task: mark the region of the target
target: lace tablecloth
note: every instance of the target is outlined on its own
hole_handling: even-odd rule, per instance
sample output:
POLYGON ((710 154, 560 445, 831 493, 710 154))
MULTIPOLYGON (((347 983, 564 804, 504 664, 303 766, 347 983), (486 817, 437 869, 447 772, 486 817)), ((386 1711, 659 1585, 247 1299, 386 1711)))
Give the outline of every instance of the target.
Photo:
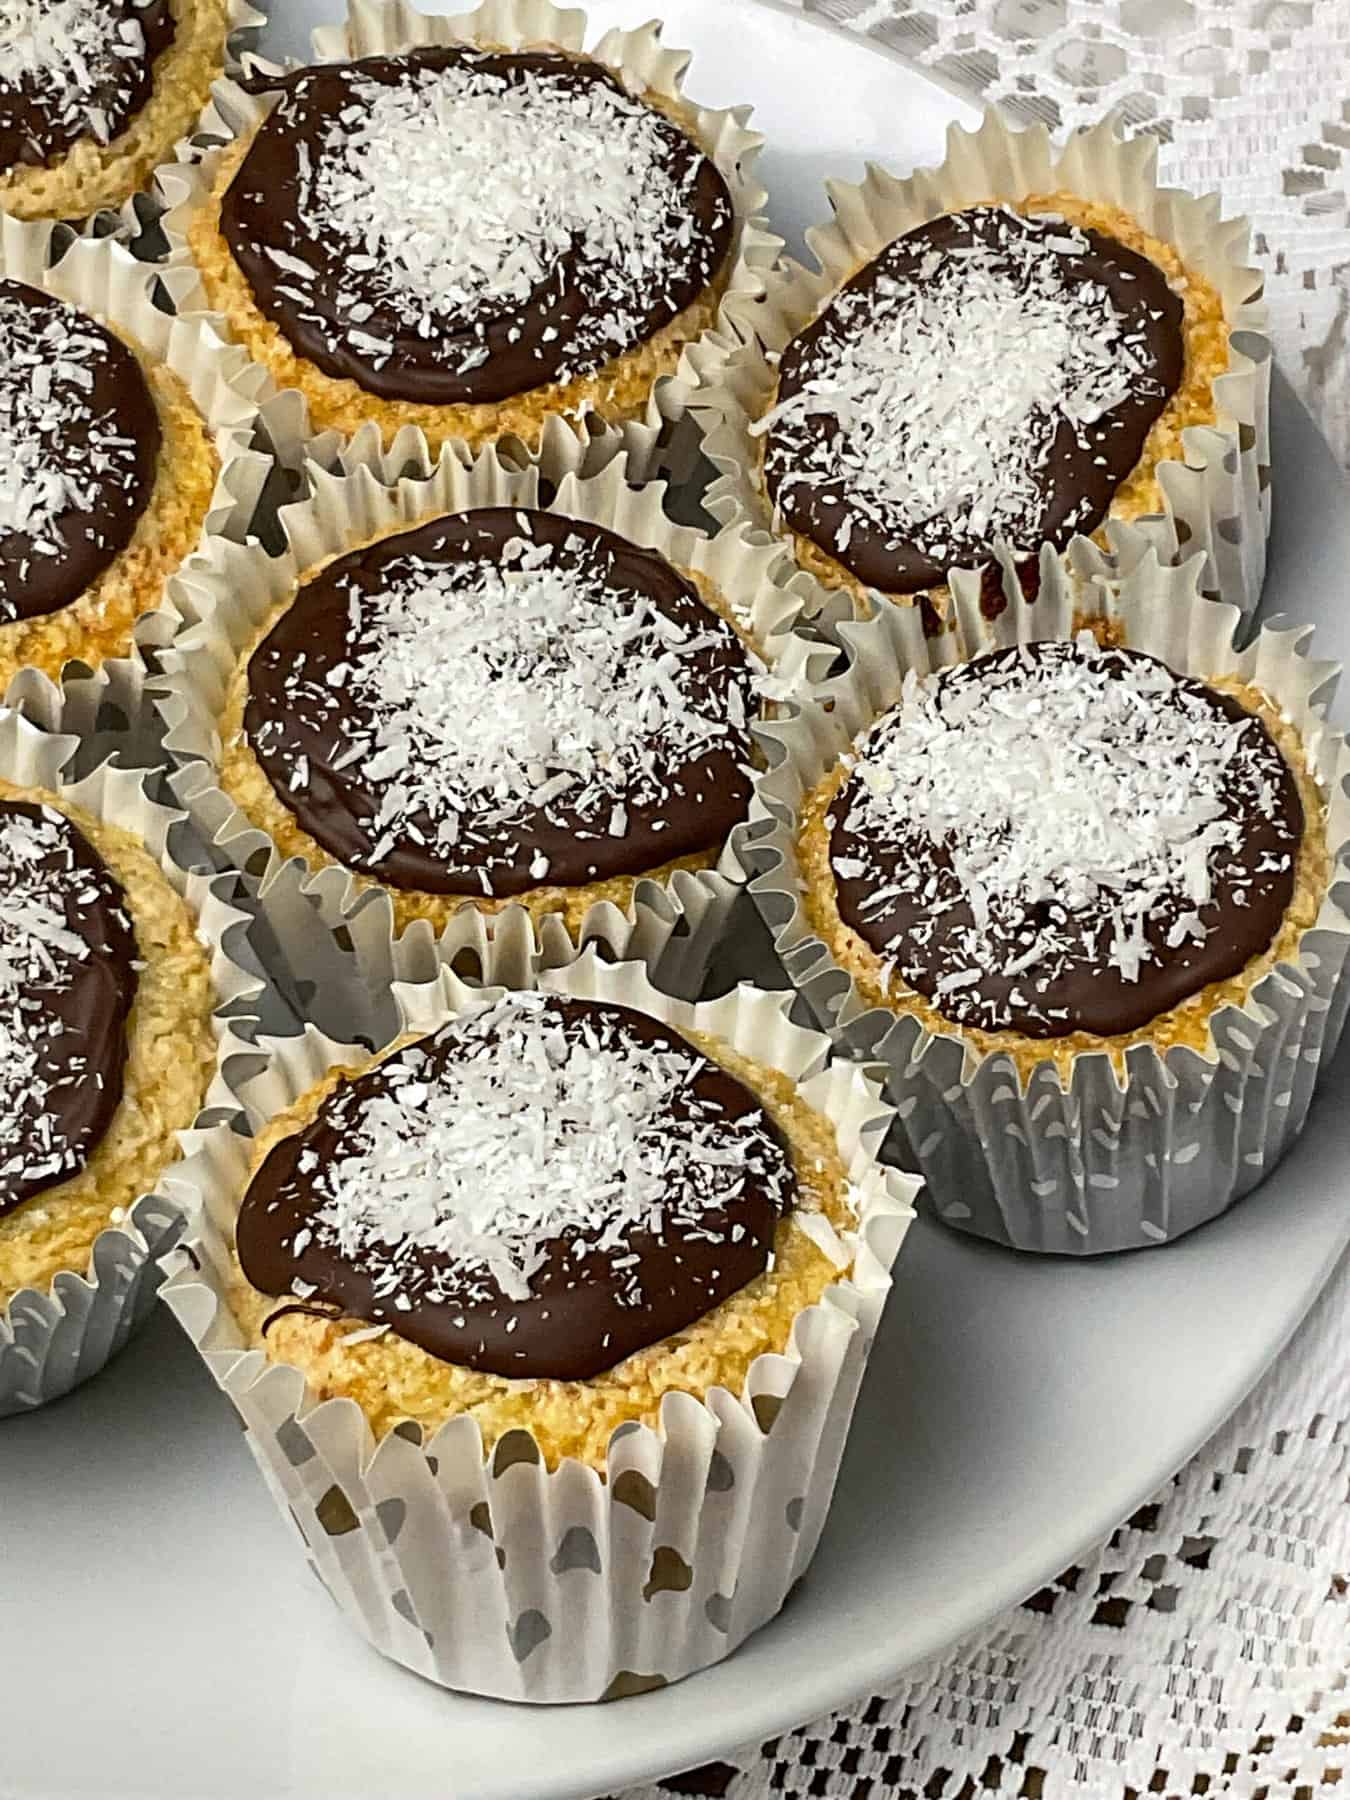
MULTIPOLYGON (((742 1755, 622 1800, 685 1794, 735 1800, 973 1800, 987 1792, 1024 1800, 1233 1795, 1238 1800, 1315 1800, 1350 1764, 1350 1270, 1346 1263, 1266 1380, 1198 1457, 1094 1555, 940 1660, 913 1670, 896 1689, 742 1755)), ((1255 256, 1265 267, 1277 354, 1344 463, 1350 466, 1350 202, 1343 159, 1350 153, 1350 0, 802 0, 808 10, 872 35, 1021 118, 1067 129, 1117 107, 1128 125, 1160 136, 1162 179, 1199 191, 1216 189, 1253 223, 1255 256)))

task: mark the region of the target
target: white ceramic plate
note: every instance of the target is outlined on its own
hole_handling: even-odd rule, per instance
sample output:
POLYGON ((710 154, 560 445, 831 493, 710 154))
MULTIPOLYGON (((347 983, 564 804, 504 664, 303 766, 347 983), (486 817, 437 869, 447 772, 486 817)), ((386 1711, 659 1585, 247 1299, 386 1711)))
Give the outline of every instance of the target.
MULTIPOLYGON (((15 1800, 573 1800, 698 1764, 851 1700, 1023 1598, 1108 1532, 1175 1469, 1239 1400, 1300 1318, 1349 1237, 1350 1112, 1344 1059, 1297 1150, 1266 1188, 1218 1223, 1169 1248, 1081 1266, 1015 1257, 920 1224, 911 1235, 857 1418, 833 1513, 814 1568, 782 1617, 723 1666, 669 1690, 604 1709, 527 1710, 445 1694, 383 1661, 338 1620, 255 1473, 232 1413, 165 1316, 104 1377, 63 1404, 0 1426, 0 1796, 15 1800)), ((968 109, 902 63, 801 17, 740 0, 665 0, 668 41, 695 49, 694 94, 714 104, 750 101, 773 146, 763 165, 779 226, 793 232, 823 211, 822 177, 855 175, 869 154, 902 168, 940 155, 945 124, 968 109)), ((1350 651, 1350 526, 1338 472, 1307 416, 1281 384, 1275 406, 1278 517, 1267 606, 1318 622, 1320 654, 1350 651)), ((303 51, 306 29, 338 0, 276 0, 272 50, 303 51)), ((609 2, 591 8, 598 23, 638 22, 647 6, 609 2)))

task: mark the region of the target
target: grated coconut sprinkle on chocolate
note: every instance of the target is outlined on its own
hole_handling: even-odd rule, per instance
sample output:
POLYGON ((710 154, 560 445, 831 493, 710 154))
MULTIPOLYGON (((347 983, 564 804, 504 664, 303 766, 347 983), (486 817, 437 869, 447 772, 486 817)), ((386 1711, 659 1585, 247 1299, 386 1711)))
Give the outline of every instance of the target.
POLYGON ((121 113, 131 96, 129 90, 138 85, 148 48, 141 23, 120 8, 111 11, 106 0, 0 0, 0 87, 21 91, 36 98, 70 138, 86 134, 106 145, 122 125, 121 113), (110 91, 121 103, 113 117, 106 102, 110 91))
MULTIPOLYGON (((1106 285, 1106 241, 1051 215, 1027 216, 988 206, 943 219, 895 243, 825 305, 819 319, 784 352, 784 396, 751 430, 767 438, 766 471, 775 501, 791 515, 815 493, 821 504, 806 529, 846 562, 859 530, 940 570, 984 561, 1000 541, 1018 556, 1033 554, 1044 539, 1092 528, 1103 496, 1084 492, 1050 528, 1054 488, 1068 479, 1069 464, 1096 466, 1119 453, 1123 407, 1160 409, 1167 394, 1156 362, 1158 313, 1146 310, 1144 286, 1126 276, 1106 285), (958 238, 925 246, 923 231, 958 238)), ((1161 272, 1135 258, 1161 287, 1161 272)))
POLYGON ((396 1308, 396 1298, 473 1303, 498 1291, 509 1300, 524 1301, 551 1247, 565 1239, 575 1260, 601 1255, 617 1273, 625 1305, 642 1306, 641 1261, 624 1255, 635 1233, 668 1240, 700 1232, 708 1215, 727 1207, 743 1189, 749 1170, 766 1177, 780 1208, 790 1201, 792 1175, 781 1148, 767 1133, 759 1110, 733 1121, 716 1106, 693 1104, 675 1125, 669 1107, 710 1064, 695 1052, 671 1054, 627 1035, 617 1009, 596 1009, 580 1024, 558 1018, 543 994, 514 993, 461 1016, 448 1026, 460 1053, 429 1082, 426 1054, 411 1046, 388 1071, 387 1089, 360 1102, 349 1089, 329 1104, 329 1118, 342 1132, 342 1152, 312 1178, 317 1203, 307 1220, 315 1240, 375 1273, 375 1292, 396 1308), (452 1260, 449 1270, 425 1261, 427 1251, 452 1260))
POLYGON ((1066 1026, 1055 1002, 1062 981, 1126 991, 1157 981, 1163 964, 1182 977, 1189 959, 1205 956, 1270 911, 1279 923, 1272 895, 1288 891, 1303 818, 1287 766, 1261 721, 1231 700, 1139 653, 1103 649, 1085 632, 1073 643, 1044 643, 999 653, 922 679, 908 674, 900 703, 863 737, 831 814, 833 871, 863 934, 954 1022, 993 1029, 1014 1020, 1044 1036, 1066 1026))

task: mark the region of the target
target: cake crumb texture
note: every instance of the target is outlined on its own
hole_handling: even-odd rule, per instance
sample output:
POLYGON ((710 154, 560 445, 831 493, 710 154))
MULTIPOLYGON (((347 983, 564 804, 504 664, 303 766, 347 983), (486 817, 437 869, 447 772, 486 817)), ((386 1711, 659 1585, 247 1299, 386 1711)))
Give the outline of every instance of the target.
POLYGON ((104 209, 118 209, 135 194, 145 190, 156 167, 172 159, 177 141, 190 134, 209 99, 211 85, 223 72, 229 27, 229 0, 170 0, 176 24, 174 40, 156 61, 152 95, 124 132, 105 145, 91 136, 79 140, 67 153, 44 166, 16 165, 0 173, 0 210, 26 220, 83 220, 104 209))
POLYGON ((82 1171, 23 1202, 0 1219, 0 1307, 23 1287, 46 1291, 54 1275, 66 1269, 85 1274, 96 1237, 141 1196, 154 1191, 165 1168, 179 1157, 174 1134, 191 1126, 203 1102, 216 1063, 211 1020, 214 1004, 209 955, 196 937, 190 910, 137 839, 118 827, 97 820, 61 796, 0 781, 0 799, 34 801, 62 812, 85 835, 122 887, 142 966, 128 1025, 123 1095, 109 1128, 82 1171))

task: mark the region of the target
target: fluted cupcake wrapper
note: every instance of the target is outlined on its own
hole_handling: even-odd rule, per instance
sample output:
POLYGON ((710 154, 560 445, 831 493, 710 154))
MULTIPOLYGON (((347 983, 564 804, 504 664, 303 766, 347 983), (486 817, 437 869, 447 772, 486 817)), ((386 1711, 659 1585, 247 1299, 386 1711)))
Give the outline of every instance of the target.
MULTIPOLYGON (((315 29, 315 61, 326 63, 400 53, 414 48, 478 43, 503 50, 545 45, 580 54, 586 49, 587 18, 582 9, 556 7, 551 0, 488 0, 467 13, 427 15, 402 0, 351 0, 344 23, 315 29)), ((727 181, 738 225, 733 261, 716 323, 724 328, 747 318, 760 299, 783 245, 763 215, 767 197, 754 172, 763 137, 745 127, 745 109, 695 109, 694 135, 727 181)), ((219 84, 193 138, 179 146, 178 160, 159 169, 155 180, 165 208, 162 222, 173 262, 192 266, 185 236, 191 218, 209 199, 222 158, 237 139, 255 129, 270 108, 270 99, 228 80, 219 84)), ((592 433, 614 454, 626 452, 631 480, 644 480, 662 471, 673 430, 697 381, 687 349, 674 376, 657 381, 644 416, 613 428, 595 414, 575 422, 577 430, 592 433)), ((588 53, 618 73, 628 87, 679 101, 690 54, 661 45, 659 24, 649 22, 633 30, 608 30, 588 53)), ((336 435, 315 432, 303 394, 289 389, 280 400, 290 443, 307 442, 317 455, 331 456, 336 435)))
MULTIPOLYGON (((827 182, 834 218, 806 234, 818 271, 785 258, 750 329, 727 331, 697 347, 689 362, 699 385, 685 402, 704 433, 704 450, 721 474, 704 503, 722 521, 745 520, 763 532, 776 529, 757 473, 759 445, 749 428, 767 410, 777 384, 777 356, 845 281, 898 236, 940 215, 988 201, 1009 201, 1061 191, 1122 208, 1219 290, 1231 334, 1227 369, 1213 381, 1216 424, 1183 430, 1184 461, 1163 460, 1157 470, 1165 513, 1105 526, 1112 550, 1124 567, 1153 549, 1165 564, 1205 553, 1204 591, 1253 615, 1262 589, 1270 514, 1269 388, 1272 356, 1259 271, 1246 266, 1247 222, 1221 219, 1219 200, 1156 186, 1157 141, 1145 134, 1122 142, 1109 119, 1055 147, 1044 125, 1017 131, 992 109, 975 132, 951 126, 945 163, 901 180, 872 165, 863 183, 827 182)), ((1010 556, 1006 561, 1007 592, 1021 592, 1010 556)))
POLYGON ((758 785, 749 826, 738 829, 732 844, 789 977, 842 1050, 887 1068, 887 1087, 936 1214, 965 1231, 1025 1250, 1085 1254, 1156 1244, 1179 1236, 1223 1212, 1273 1170, 1301 1129, 1318 1079, 1338 1044, 1350 991, 1346 968, 1350 923, 1343 909, 1350 843, 1349 752, 1324 717, 1339 669, 1306 658, 1309 629, 1272 621, 1241 652, 1233 647, 1241 614, 1198 593, 1200 561, 1164 569, 1151 552, 1125 576, 1094 551, 1078 584, 1049 582, 1034 605, 1015 598, 992 623, 981 610, 978 581, 954 583, 954 629, 926 639, 917 610, 887 606, 870 621, 840 627, 849 665, 787 719, 760 729, 768 770, 758 785), (1229 676, 1257 685, 1300 732, 1308 764, 1327 797, 1331 886, 1296 955, 1258 980, 1245 1003, 1215 1009, 1203 1051, 1138 1045, 1126 1051, 1123 1081, 1102 1052, 1078 1055, 1066 1086, 1051 1059, 1037 1064, 1024 1081, 1006 1053, 981 1057, 956 1030, 931 1032, 912 1016, 864 1004, 851 977, 806 922, 796 844, 800 804, 861 733, 898 701, 905 676, 1020 642, 1069 637, 1085 619, 1111 621, 1129 646, 1153 654, 1178 672, 1209 680, 1229 676))
MULTIPOLYGON (((171 586, 169 616, 184 622, 159 655, 160 671, 149 688, 165 729, 165 747, 175 766, 172 786, 206 839, 227 862, 261 879, 264 897, 291 864, 219 786, 219 721, 241 650, 305 571, 391 528, 474 507, 538 505, 542 482, 548 511, 602 525, 711 581, 763 654, 794 666, 812 653, 791 628, 822 596, 809 577, 795 574, 778 546, 755 543, 742 527, 725 527, 714 536, 672 523, 662 509, 663 485, 630 486, 623 456, 587 478, 587 443, 553 420, 538 455, 515 463, 491 445, 470 463, 449 447, 434 461, 410 443, 381 450, 378 432, 360 433, 342 456, 342 476, 310 464, 311 497, 281 511, 289 547, 275 558, 258 547, 218 542, 171 586)), ((726 871, 676 871, 667 881, 638 884, 645 917, 664 919, 671 942, 664 977, 681 992, 695 994, 742 889, 726 871)), ((391 977, 381 954, 393 919, 389 894, 359 883, 339 867, 306 877, 302 886, 329 928, 347 932, 376 991, 391 977)), ((424 958, 434 941, 430 925, 418 923, 400 940, 399 955, 424 958)), ((581 935, 608 937, 621 914, 609 902, 593 908, 581 935)), ((294 947, 302 960, 306 946, 303 928, 294 947)))
MULTIPOLYGON (((165 1286, 165 1297, 246 1425, 249 1445, 276 1500, 297 1527, 312 1565, 346 1617, 380 1651, 439 1684, 521 1702, 551 1703, 610 1699, 659 1687, 719 1660, 775 1614, 811 1559, 824 1523, 859 1383, 890 1284, 890 1268, 910 1219, 915 1182, 875 1162, 890 1116, 875 1082, 848 1061, 828 1062, 828 1040, 789 1021, 790 997, 746 989, 698 1006, 658 991, 643 961, 607 961, 558 937, 541 952, 522 918, 475 944, 479 977, 491 987, 531 987, 635 1007, 679 1028, 703 1031, 799 1081, 802 1096, 833 1122, 858 1209, 858 1230, 840 1238, 820 1219, 817 1241, 839 1264, 840 1279, 794 1321, 785 1353, 756 1358, 741 1393, 668 1394, 655 1427, 630 1421, 612 1434, 603 1476, 570 1459, 550 1471, 531 1432, 512 1430, 487 1455, 474 1419, 451 1420, 424 1445, 416 1428, 397 1427, 377 1443, 358 1405, 344 1398, 315 1403, 300 1370, 248 1349, 227 1300, 228 1250, 247 1177, 249 1141, 223 1125, 176 1171, 205 1227, 165 1286)), ((232 1095, 255 1130, 356 1051, 308 1029, 303 1036, 260 1043, 269 1060, 259 1073, 254 1046, 223 1046, 218 1099, 232 1095)), ((436 968, 397 988, 395 1030, 432 1031, 484 992, 451 972, 447 945, 436 968)), ((617 953, 631 955, 644 937, 640 918, 617 953)), ((348 992, 353 1018, 361 1016, 364 994, 348 992)))
MULTIPOLYGON (((223 1009, 255 994, 262 984, 241 959, 238 934, 248 921, 229 901, 234 877, 188 875, 169 852, 170 830, 185 815, 155 802, 148 787, 154 776, 107 758, 78 780, 67 774, 78 749, 139 713, 139 672, 133 665, 119 661, 60 690, 40 676, 26 684, 32 719, 7 704, 0 712, 0 776, 16 784, 56 792, 99 819, 135 835, 197 916, 199 935, 213 946, 212 973, 219 1008, 212 1023, 220 1037, 228 1031, 223 1009)), ((19 1289, 0 1310, 0 1419, 60 1397, 100 1370, 147 1317, 164 1275, 156 1260, 179 1240, 185 1223, 181 1209, 161 1191, 139 1197, 121 1220, 105 1229, 95 1241, 87 1266, 57 1273, 47 1288, 19 1289)), ((200 1135, 195 1129, 177 1134, 181 1151, 191 1153, 200 1135)))
POLYGON ((416 921, 396 937, 388 901, 373 893, 353 903, 345 873, 335 868, 313 877, 297 858, 273 866, 257 887, 253 937, 285 1004, 301 1019, 332 1036, 376 1045, 394 1036, 400 1015, 393 988, 435 980, 441 967, 450 967, 467 983, 480 986, 493 966, 556 968, 575 960, 580 947, 593 945, 610 960, 640 959, 658 984, 669 993, 696 998, 704 985, 710 951, 723 934, 727 907, 740 888, 723 877, 677 875, 670 885, 641 881, 629 910, 602 902, 589 909, 574 940, 558 914, 536 919, 516 904, 491 917, 470 905, 459 910, 438 936, 427 921, 416 921))

